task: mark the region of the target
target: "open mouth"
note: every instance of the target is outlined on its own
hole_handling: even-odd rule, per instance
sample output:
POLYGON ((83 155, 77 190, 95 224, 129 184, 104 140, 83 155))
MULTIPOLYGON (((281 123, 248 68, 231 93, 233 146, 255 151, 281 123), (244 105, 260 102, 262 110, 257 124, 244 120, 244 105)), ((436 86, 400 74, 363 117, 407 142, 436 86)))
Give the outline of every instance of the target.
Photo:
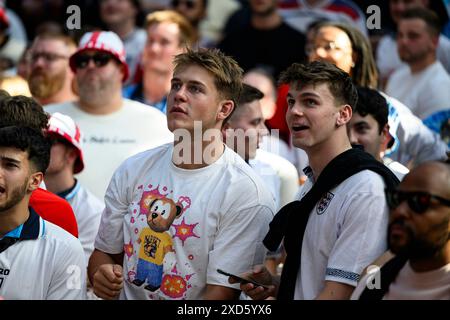
POLYGON ((184 109, 180 107, 174 106, 170 111, 170 113, 180 113, 187 114, 187 113, 184 109))
POLYGON ((4 193, 6 192, 4 191, 6 191, 4 187, 0 186, 0 195, 4 193))
POLYGON ((309 127, 304 125, 294 125, 293 124, 292 129, 294 132, 298 132, 309 129, 309 127))

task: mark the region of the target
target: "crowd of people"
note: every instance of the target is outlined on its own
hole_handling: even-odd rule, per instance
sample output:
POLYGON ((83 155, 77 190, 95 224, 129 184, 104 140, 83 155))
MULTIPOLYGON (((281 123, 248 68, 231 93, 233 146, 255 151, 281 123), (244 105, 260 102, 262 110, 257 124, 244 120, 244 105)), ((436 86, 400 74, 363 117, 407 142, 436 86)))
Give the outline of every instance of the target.
POLYGON ((189 0, 160 1, 140 0, 80 1, 82 29, 68 30, 64 18, 67 1, 0 1, 0 299, 263 300, 379 300, 450 299, 450 42, 448 31, 450 8, 446 1, 390 0, 382 5, 383 17, 380 29, 369 29, 365 12, 370 1, 344 0, 231 0, 223 1, 189 0))

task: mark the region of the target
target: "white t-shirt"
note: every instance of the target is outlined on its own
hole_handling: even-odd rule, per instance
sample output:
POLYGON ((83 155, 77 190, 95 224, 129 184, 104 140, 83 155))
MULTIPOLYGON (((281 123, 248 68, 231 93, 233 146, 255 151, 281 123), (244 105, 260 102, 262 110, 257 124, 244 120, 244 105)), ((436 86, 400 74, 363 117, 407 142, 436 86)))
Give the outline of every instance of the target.
POLYGON ((389 104, 389 114, 388 118, 389 128, 389 132, 395 136, 399 143, 394 148, 387 150, 385 155, 394 160, 406 166, 411 160, 416 165, 429 160, 443 160, 447 159, 446 153, 447 149, 446 143, 442 141, 438 134, 433 132, 416 116, 412 114, 411 110, 395 98, 387 96, 384 92, 380 92, 387 100, 389 104))
POLYGON ((385 157, 381 160, 383 160, 383 164, 389 168, 395 175, 400 181, 402 181, 405 175, 409 173, 409 169, 398 162, 386 157, 385 157))
POLYGON ((383 298, 383 300, 450 300, 450 264, 448 264, 439 269, 427 272, 416 272, 411 268, 409 260, 400 271, 395 281, 390 286, 388 291, 383 298))
POLYGON ((251 167, 258 175, 265 184, 265 185, 272 194, 275 205, 275 209, 279 211, 280 205, 280 178, 277 173, 270 164, 263 162, 259 158, 249 159, 249 164, 251 167))
POLYGON ((392 74, 388 81, 386 88, 386 93, 391 96, 399 100, 411 109, 412 113, 424 120, 429 115, 441 110, 448 109, 450 105, 450 77, 440 62, 436 61, 425 69, 416 73, 412 73, 409 66, 403 66, 392 74))
POLYGON ((271 133, 273 134, 266 135, 262 137, 261 142, 259 146, 259 150, 263 150, 272 154, 275 154, 282 157, 287 160, 294 165, 296 159, 295 158, 295 153, 294 148, 290 148, 286 142, 279 138, 279 134, 271 133))
POLYGON ((270 166, 275 172, 279 178, 280 183, 279 186, 279 208, 294 200, 297 193, 299 189, 299 179, 297 170, 294 165, 285 159, 275 154, 259 149, 258 148, 255 159, 265 164, 270 166))
MULTIPOLYGON (((379 42, 376 53, 376 60, 381 79, 384 81, 388 79, 390 75, 401 67, 407 65, 402 62, 398 54, 396 39, 393 35, 389 34, 382 37, 379 42)), ((439 40, 439 44, 437 48, 437 58, 442 64, 448 73, 450 73, 450 39, 440 34, 439 40)))
MULTIPOLYGON (((450 300, 450 263, 436 270, 425 272, 416 272, 411 268, 409 260, 402 269, 401 269, 394 282, 391 283, 389 287, 389 291, 384 295, 383 300, 450 300)), ((374 284, 375 282, 375 275, 367 274, 360 282, 354 291, 351 298, 353 300, 357 300, 365 289, 368 282, 374 284)), ((371 290, 376 290, 375 288, 371 290)))
POLYGON ((168 144, 136 155, 125 161, 114 174, 105 197, 106 208, 103 214, 95 245, 97 249, 112 254, 124 253, 124 288, 120 294, 120 299, 201 299, 205 292, 207 284, 236 288, 240 286, 229 284, 227 277, 217 273, 218 268, 233 273, 240 273, 250 270, 254 264, 263 264, 266 251, 262 243, 275 210, 272 198, 260 179, 246 163, 237 154, 226 146, 224 154, 215 162, 201 169, 187 170, 176 167, 172 161, 173 144, 168 144), (162 212, 163 208, 166 215, 166 220, 170 226, 168 231, 156 233, 148 227, 146 214, 150 212, 162 212), (132 281, 146 281, 139 287, 132 281), (177 216, 173 214, 177 208, 181 210, 181 214, 177 216), (151 284, 153 292, 144 288, 151 284))
POLYGON ((101 201, 81 185, 78 180, 73 190, 64 197, 70 204, 74 212, 77 221, 78 229, 78 238, 80 241, 84 250, 87 264, 94 249, 94 243, 98 230, 102 213, 105 207, 103 202, 101 201))
POLYGON ((129 157, 145 150, 173 141, 173 134, 168 130, 166 116, 158 110, 128 99, 123 99, 123 106, 119 111, 106 115, 92 115, 81 110, 75 102, 70 102, 46 106, 45 111, 51 113, 58 112, 68 115, 76 122, 83 134, 83 148, 85 168, 77 177, 82 185, 84 186, 100 199, 103 199, 107 187, 113 173, 122 162, 129 157))
POLYGON ((8 300, 61 300, 86 299, 86 265, 82 247, 78 239, 56 225, 37 217, 36 229, 39 227, 37 240, 21 240, 0 253, 0 289, 0 296, 8 300))
MULTIPOLYGON (((325 281, 332 281, 347 284, 356 287, 363 269, 384 252, 387 246, 388 210, 384 193, 385 186, 382 177, 372 171, 364 170, 350 177, 326 194, 315 207, 309 217, 302 245, 301 262, 300 270, 297 276, 294 300, 305 300, 315 299, 325 287, 325 281)), ((301 198, 312 188, 313 184, 310 177, 301 189, 301 198)))

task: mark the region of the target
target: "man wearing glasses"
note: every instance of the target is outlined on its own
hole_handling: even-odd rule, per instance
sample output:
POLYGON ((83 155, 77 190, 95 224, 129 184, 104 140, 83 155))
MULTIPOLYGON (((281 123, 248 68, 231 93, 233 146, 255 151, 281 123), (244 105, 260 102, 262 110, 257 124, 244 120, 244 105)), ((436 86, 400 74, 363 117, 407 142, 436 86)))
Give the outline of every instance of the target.
POLYGON ((396 256, 384 265, 381 269, 381 274, 369 274, 362 279, 352 296, 353 299, 415 300, 433 299, 450 300, 450 164, 440 162, 427 162, 413 169, 404 179, 396 190, 386 190, 386 199, 391 212, 388 233, 389 248, 396 256), (381 280, 378 287, 368 286, 369 282, 375 285, 377 276, 381 280))
POLYGON ((74 75, 69 66, 69 58, 76 50, 76 44, 70 37, 59 34, 46 33, 38 36, 34 41, 30 49, 28 60, 28 75, 27 79, 32 96, 42 105, 71 101, 76 100, 76 96, 72 89, 74 75))
POLYGON ((80 129, 85 135, 84 145, 85 169, 78 177, 81 183, 98 197, 103 198, 105 191, 113 173, 122 161, 139 152, 162 144, 172 140, 172 135, 167 128, 165 115, 154 108, 150 108, 140 103, 122 98, 122 85, 129 75, 128 66, 125 60, 125 52, 123 44, 119 37, 113 32, 98 31, 86 33, 80 41, 78 50, 69 59, 70 66, 74 73, 79 97, 79 101, 48 106, 45 110, 51 113, 58 112, 68 115, 79 125, 80 129))

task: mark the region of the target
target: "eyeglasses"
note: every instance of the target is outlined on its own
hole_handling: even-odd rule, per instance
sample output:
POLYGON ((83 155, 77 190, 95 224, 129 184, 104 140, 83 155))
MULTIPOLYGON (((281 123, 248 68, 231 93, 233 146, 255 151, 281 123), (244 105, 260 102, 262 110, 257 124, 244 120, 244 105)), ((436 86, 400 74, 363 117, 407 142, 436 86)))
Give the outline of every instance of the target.
POLYGON ((180 6, 178 5, 183 4, 189 9, 193 9, 195 6, 195 1, 191 0, 183 0, 185 1, 177 0, 172 0, 171 4, 173 8, 180 6))
POLYGON ((51 63, 59 59, 68 59, 69 57, 67 56, 54 53, 46 52, 34 52, 29 55, 29 60, 31 63, 35 63, 40 59, 38 58, 43 58, 47 63, 51 63))
POLYGON ((409 208, 418 214, 422 214, 428 210, 432 203, 433 199, 443 205, 450 207, 450 200, 425 192, 409 192, 397 190, 391 190, 385 189, 386 198, 389 209, 394 209, 398 207, 403 201, 407 201, 409 208))
POLYGON ((86 68, 92 59, 96 67, 102 67, 106 65, 111 60, 115 58, 112 55, 104 53, 97 53, 93 55, 83 54, 76 55, 74 58, 74 64, 76 68, 81 69, 86 68))
POLYGON ((315 52, 319 49, 323 49, 324 51, 328 53, 328 52, 340 50, 343 51, 347 49, 337 46, 335 42, 327 42, 327 43, 319 45, 309 44, 305 47, 305 51, 307 55, 310 55, 315 52))

